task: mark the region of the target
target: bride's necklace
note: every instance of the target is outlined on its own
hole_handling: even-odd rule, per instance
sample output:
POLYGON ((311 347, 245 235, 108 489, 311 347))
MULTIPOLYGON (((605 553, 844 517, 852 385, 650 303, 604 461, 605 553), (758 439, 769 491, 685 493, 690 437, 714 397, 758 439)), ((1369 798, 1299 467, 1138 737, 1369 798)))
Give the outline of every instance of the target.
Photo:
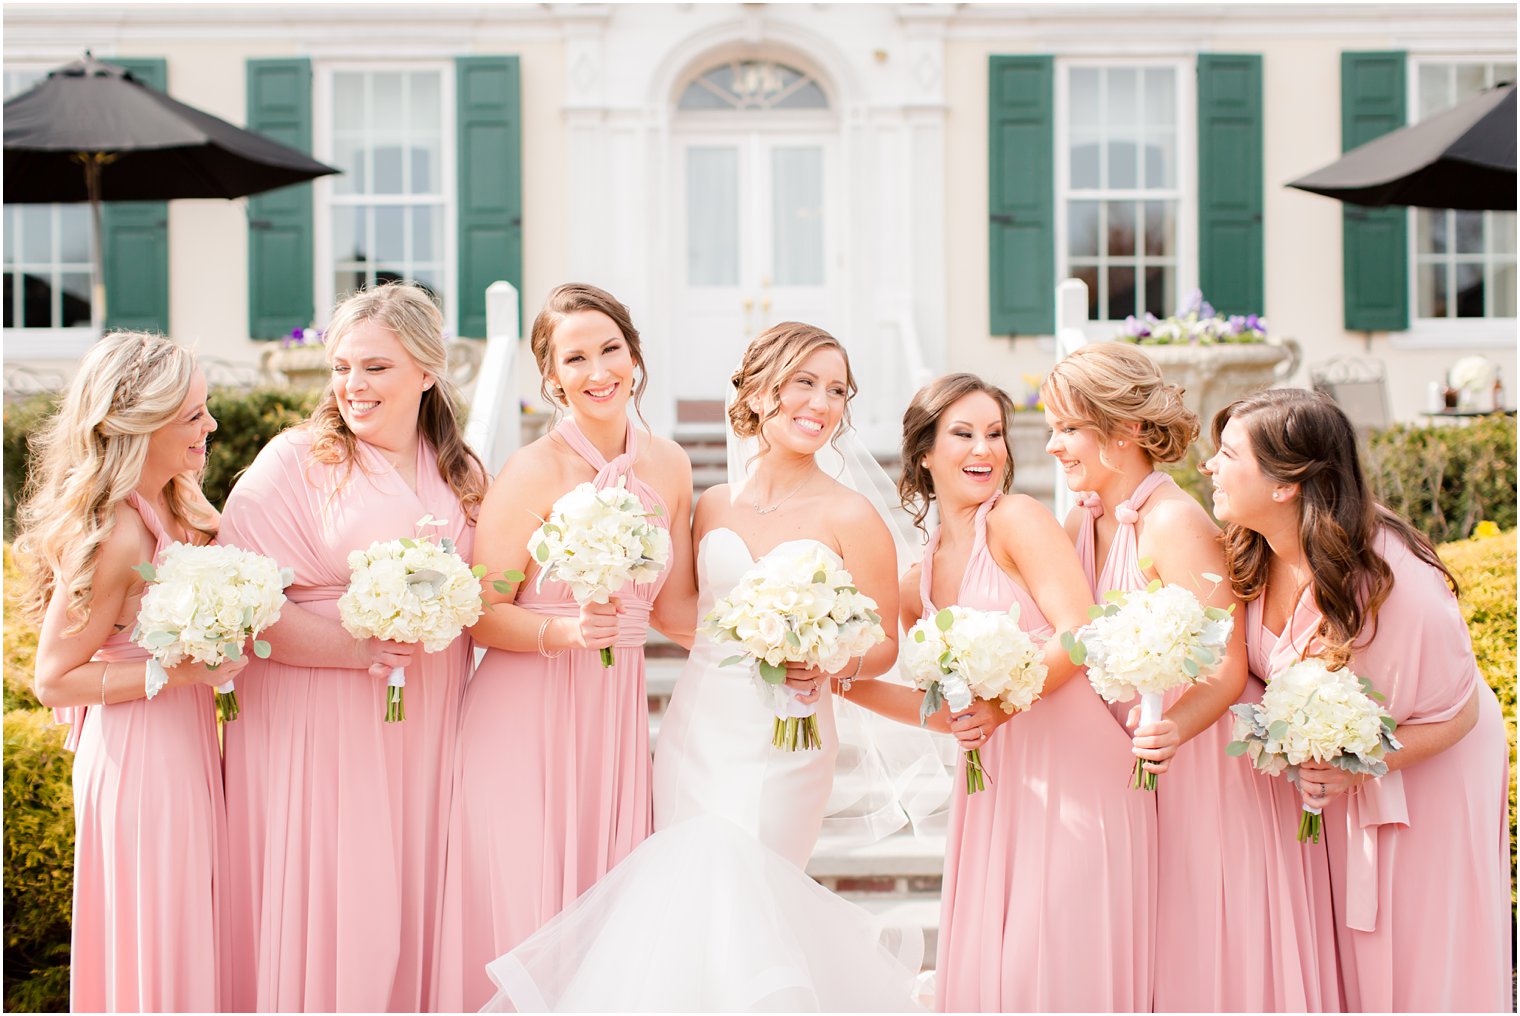
POLYGON ((760 515, 767 515, 772 513, 809 483, 813 477, 809 473, 800 484, 774 503, 762 506, 757 497, 752 503, 753 510, 760 515))

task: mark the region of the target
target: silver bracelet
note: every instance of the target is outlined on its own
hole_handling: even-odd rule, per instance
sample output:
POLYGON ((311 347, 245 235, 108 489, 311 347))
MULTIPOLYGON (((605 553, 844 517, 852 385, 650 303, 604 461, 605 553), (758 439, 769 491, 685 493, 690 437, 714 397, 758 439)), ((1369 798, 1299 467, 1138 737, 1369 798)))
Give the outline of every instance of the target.
POLYGON ((536 640, 538 653, 542 656, 548 659, 555 659, 562 655, 564 651, 563 649, 550 653, 546 651, 545 638, 547 629, 554 619, 553 616, 545 619, 538 630, 536 640))
POLYGON ((863 667, 865 656, 863 655, 857 659, 857 666, 849 677, 836 677, 838 693, 847 693, 852 687, 855 680, 859 675, 863 667))

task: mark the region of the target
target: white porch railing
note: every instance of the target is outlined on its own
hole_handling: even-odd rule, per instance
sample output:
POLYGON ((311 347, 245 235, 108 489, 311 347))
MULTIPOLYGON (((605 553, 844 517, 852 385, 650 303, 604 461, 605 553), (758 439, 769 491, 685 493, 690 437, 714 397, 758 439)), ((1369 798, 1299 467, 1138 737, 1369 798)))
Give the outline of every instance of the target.
POLYGON ((482 459, 491 475, 497 474, 509 456, 518 448, 521 438, 521 407, 518 378, 520 328, 519 293, 509 282, 497 280, 488 287, 486 293, 488 335, 485 354, 475 387, 464 438, 482 459))
POLYGON ((877 319, 878 334, 884 341, 869 354, 856 353, 852 358, 852 366, 865 396, 856 405, 869 407, 866 414, 852 408, 856 425, 867 447, 879 456, 894 457, 899 450, 901 439, 901 414, 917 391, 937 375, 928 364, 910 305, 905 301, 894 314, 877 319))
MULTIPOLYGON (((1055 352, 1057 362, 1088 342, 1085 327, 1087 323, 1088 289, 1086 283, 1078 279, 1066 279, 1058 284, 1055 291, 1055 352)), ((1059 461, 1052 460, 1054 513, 1057 519, 1063 522, 1075 504, 1074 494, 1069 490, 1059 461)))

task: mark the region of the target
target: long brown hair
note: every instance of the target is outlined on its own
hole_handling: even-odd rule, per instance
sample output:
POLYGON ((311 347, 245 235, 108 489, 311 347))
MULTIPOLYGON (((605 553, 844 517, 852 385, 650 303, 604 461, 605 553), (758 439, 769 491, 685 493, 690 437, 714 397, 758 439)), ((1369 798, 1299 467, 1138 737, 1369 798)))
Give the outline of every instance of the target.
MULTIPOLYGON (((340 339, 364 322, 372 321, 391 331, 418 366, 435 380, 432 386, 422 392, 417 421, 418 432, 434 449, 440 472, 473 524, 486 491, 487 471, 479 458, 464 440, 459 418, 461 400, 457 388, 448 376, 447 351, 441 312, 421 287, 405 283, 394 283, 356 292, 339 303, 324 336, 329 362, 340 339)), ((345 476, 358 463, 357 438, 342 419, 331 379, 305 426, 313 436, 310 457, 321 463, 340 466, 345 476)))
POLYGON ((846 380, 846 400, 840 427, 831 438, 832 443, 850 425, 849 404, 859 390, 850 366, 848 354, 839 340, 820 327, 795 321, 777 323, 754 338, 746 348, 739 367, 730 378, 736 394, 728 407, 729 422, 738 437, 758 437, 761 455, 768 449, 769 443, 763 433, 763 425, 779 413, 779 391, 812 354, 822 349, 836 349, 844 360, 846 380), (755 403, 763 406, 774 403, 763 415, 754 408, 755 403))
POLYGON ((1005 494, 1012 488, 1015 467, 1010 434, 1013 402, 1004 390, 971 373, 954 373, 939 377, 916 392, 902 418, 902 475, 898 484, 898 494, 903 507, 913 516, 915 526, 922 532, 928 533, 924 523, 935 496, 932 477, 922 462, 937 441, 939 424, 945 412, 963 397, 980 392, 992 398, 1000 410, 1003 431, 1002 440, 1007 454, 1000 487, 1005 494))
MULTIPOLYGON (((1263 474, 1277 483, 1299 485, 1298 536, 1311 573, 1314 598, 1324 618, 1315 634, 1324 647, 1323 657, 1336 668, 1349 662, 1361 631, 1370 624, 1369 639, 1376 633, 1377 613, 1393 588, 1392 571, 1373 546, 1380 526, 1389 528, 1416 557, 1442 572, 1455 594, 1458 584, 1427 538, 1406 520, 1374 500, 1361 466, 1354 429, 1344 412, 1324 393, 1288 388, 1262 391, 1233 402, 1218 413, 1211 426, 1216 447, 1227 423, 1234 418, 1244 428, 1254 457, 1263 474)), ((1231 522, 1222 535, 1227 567, 1235 591, 1245 602, 1258 598, 1265 590, 1272 551, 1264 535, 1231 522)))
POLYGON ((648 382, 647 369, 642 352, 640 334, 633 324, 627 307, 604 289, 585 283, 566 283, 558 286, 549 293, 531 328, 530 347, 541 375, 540 393, 542 398, 558 411, 566 405, 562 388, 557 395, 551 392, 550 383, 555 373, 552 355, 552 340, 555 327, 568 316, 582 311, 598 311, 610 318, 623 336, 638 374, 632 389, 632 398, 636 414, 642 422, 641 399, 648 382))

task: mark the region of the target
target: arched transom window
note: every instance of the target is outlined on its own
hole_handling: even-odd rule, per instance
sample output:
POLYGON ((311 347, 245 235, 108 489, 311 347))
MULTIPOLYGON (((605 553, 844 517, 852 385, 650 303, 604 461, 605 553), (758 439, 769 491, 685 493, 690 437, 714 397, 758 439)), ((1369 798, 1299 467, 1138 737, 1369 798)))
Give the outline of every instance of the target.
POLYGON ((686 111, 722 110, 819 110, 828 108, 827 96, 814 78, 806 72, 784 64, 763 60, 729 61, 709 69, 690 83, 679 100, 679 109, 686 111))

